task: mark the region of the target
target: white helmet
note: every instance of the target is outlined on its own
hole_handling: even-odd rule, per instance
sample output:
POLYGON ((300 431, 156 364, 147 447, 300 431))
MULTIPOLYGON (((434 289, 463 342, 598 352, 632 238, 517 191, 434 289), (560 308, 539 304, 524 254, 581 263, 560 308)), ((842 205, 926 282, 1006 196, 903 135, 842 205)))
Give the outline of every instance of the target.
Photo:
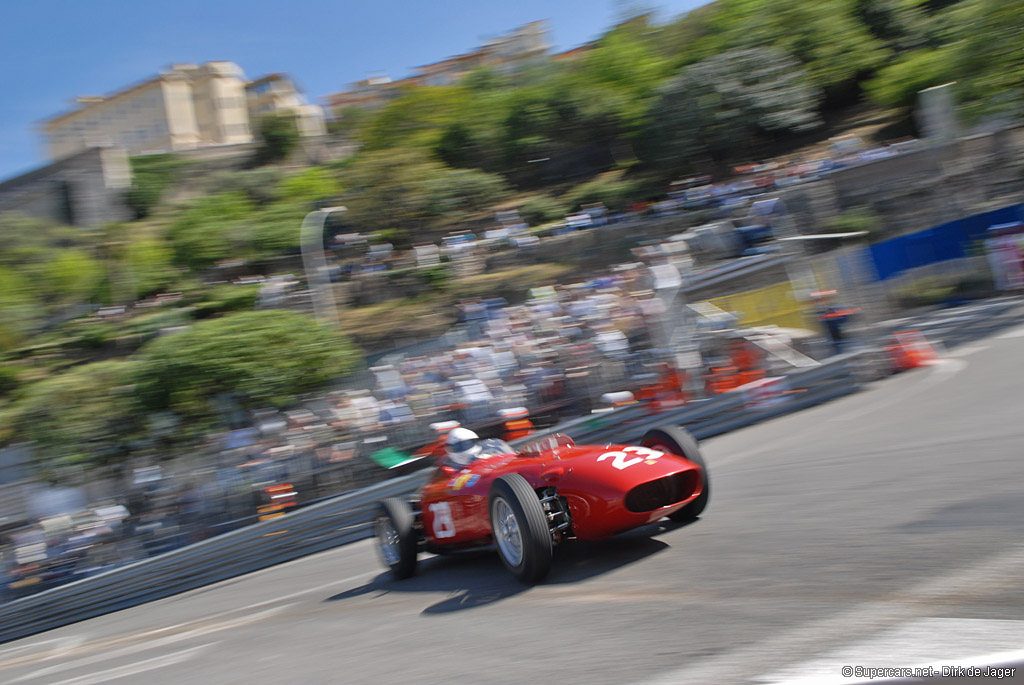
POLYGON ((456 427, 449 432, 445 441, 445 448, 449 461, 458 466, 465 466, 472 462, 479 451, 477 443, 479 436, 471 430, 461 427, 456 427))

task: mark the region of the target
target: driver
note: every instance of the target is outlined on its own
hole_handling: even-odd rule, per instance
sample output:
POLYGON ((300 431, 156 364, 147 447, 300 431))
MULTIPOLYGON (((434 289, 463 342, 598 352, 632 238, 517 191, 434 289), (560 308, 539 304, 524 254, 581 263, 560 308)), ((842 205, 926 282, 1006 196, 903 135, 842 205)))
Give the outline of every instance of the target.
POLYGON ((449 432, 445 441, 446 462, 455 467, 465 467, 477 459, 482 449, 478 443, 479 437, 475 432, 463 427, 456 427, 449 432))

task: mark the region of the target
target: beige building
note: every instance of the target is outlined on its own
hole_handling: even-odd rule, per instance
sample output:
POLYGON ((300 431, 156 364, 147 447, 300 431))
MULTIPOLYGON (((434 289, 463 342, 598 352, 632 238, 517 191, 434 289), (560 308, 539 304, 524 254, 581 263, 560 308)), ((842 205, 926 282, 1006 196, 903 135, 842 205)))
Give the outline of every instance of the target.
POLYGON ((482 67, 490 68, 502 75, 510 75, 546 60, 550 53, 551 46, 547 21, 542 20, 528 23, 507 33, 485 40, 483 45, 474 51, 415 68, 411 77, 396 82, 385 76, 372 77, 351 84, 348 90, 329 95, 325 98, 332 116, 338 117, 342 111, 350 107, 373 109, 380 107, 400 96, 403 88, 418 86, 442 86, 455 84, 475 69, 482 67))
POLYGON ((482 53, 484 63, 503 74, 515 73, 545 60, 550 53, 551 45, 547 20, 542 20, 528 23, 511 31, 488 40, 478 52, 482 53))
POLYGON ((326 134, 324 111, 320 106, 306 103, 305 99, 292 80, 285 74, 276 73, 268 75, 247 84, 245 88, 247 102, 248 116, 254 127, 260 118, 267 115, 294 114, 297 127, 302 136, 314 136, 326 134))
POLYGON ((370 110, 379 108, 399 97, 404 87, 417 85, 412 79, 396 82, 385 74, 380 74, 349 84, 349 89, 324 97, 328 110, 334 118, 340 116, 344 110, 353 107, 370 110))
POLYGON ((201 66, 187 65, 180 68, 189 79, 196 122, 199 133, 198 147, 214 145, 247 143, 252 141, 245 88, 246 78, 240 67, 232 62, 211 62, 201 66))
POLYGON ((77 108, 42 123, 50 158, 57 160, 91 147, 111 145, 124 148, 130 154, 174 151, 213 145, 248 143, 252 141, 245 88, 246 80, 243 71, 233 62, 219 61, 202 65, 176 64, 157 76, 105 97, 81 97, 76 100, 77 108))

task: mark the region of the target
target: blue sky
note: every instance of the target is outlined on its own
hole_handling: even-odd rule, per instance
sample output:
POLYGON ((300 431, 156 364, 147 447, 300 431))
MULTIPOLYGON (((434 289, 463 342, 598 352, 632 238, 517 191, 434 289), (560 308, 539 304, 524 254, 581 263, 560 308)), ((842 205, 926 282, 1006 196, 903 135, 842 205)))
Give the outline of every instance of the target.
MULTIPOLYGON (((557 48, 568 49, 596 37, 614 23, 623 4, 620 0, 325 0, 295 0, 289 3, 264 0, 36 0, 4 3, 0 34, 5 74, 4 101, 0 106, 0 181, 47 162, 36 123, 67 109, 76 95, 106 94, 151 76, 171 62, 236 61, 251 79, 277 70, 290 73, 313 101, 373 72, 386 71, 395 79, 409 74, 410 68, 474 49, 483 37, 497 35, 532 20, 547 19, 557 48)), ((704 4, 708 0, 655 0, 644 4, 656 8, 664 20, 704 4)))

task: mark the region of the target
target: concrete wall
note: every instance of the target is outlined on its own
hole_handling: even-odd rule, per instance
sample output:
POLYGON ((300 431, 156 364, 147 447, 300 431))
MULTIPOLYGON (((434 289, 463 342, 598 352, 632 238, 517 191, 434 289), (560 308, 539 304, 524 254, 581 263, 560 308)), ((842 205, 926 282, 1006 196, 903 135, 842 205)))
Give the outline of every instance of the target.
POLYGON ((1011 203, 1012 198, 1024 191, 1024 178, 1020 161, 1024 146, 1021 129, 1006 129, 964 137, 949 145, 917 150, 833 172, 825 183, 831 184, 836 211, 841 212, 857 207, 868 207, 881 218, 887 235, 899 235, 913 232, 995 207, 1011 203))
POLYGON ((15 212, 59 223, 85 227, 130 219, 131 215, 124 203, 124 193, 131 183, 131 169, 125 150, 109 147, 90 149, 9 180, 0 184, 0 213, 15 212))

